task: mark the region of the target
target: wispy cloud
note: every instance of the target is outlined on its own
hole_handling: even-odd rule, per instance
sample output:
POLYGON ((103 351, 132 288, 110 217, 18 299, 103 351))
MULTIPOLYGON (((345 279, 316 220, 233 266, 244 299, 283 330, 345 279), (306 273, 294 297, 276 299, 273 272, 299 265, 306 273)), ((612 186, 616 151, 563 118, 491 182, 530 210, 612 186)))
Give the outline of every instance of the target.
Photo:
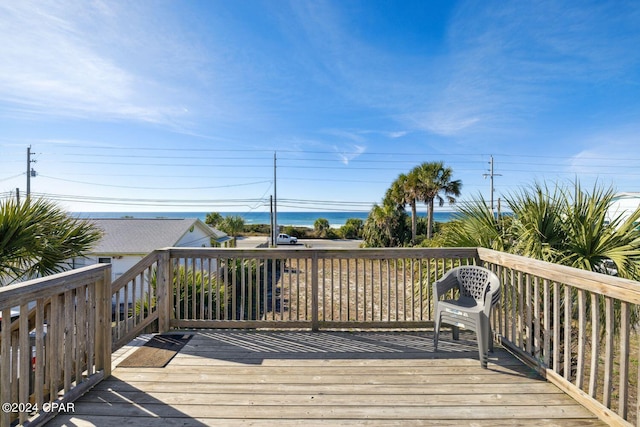
POLYGON ((361 155, 366 152, 366 147, 359 145, 353 145, 351 146, 343 147, 337 148, 339 147, 334 147, 337 154, 343 164, 348 165, 352 161, 361 155))
POLYGON ((435 89, 424 93, 424 108, 414 105, 415 110, 403 116, 417 127, 439 135, 454 136, 483 132, 501 132, 505 130, 527 127, 539 115, 565 97, 570 97, 575 84, 584 84, 617 78, 640 60, 640 55, 635 47, 640 41, 635 30, 631 31, 637 23, 639 8, 630 4, 622 7, 611 4, 560 2, 522 3, 465 2, 461 4, 449 27, 449 55, 440 59, 443 72, 437 75, 435 89), (620 35, 611 38, 620 29, 620 35))
POLYGON ((126 31, 126 17, 107 3, 95 2, 80 5, 44 1, 40 2, 1 2, 0 7, 0 32, 3 41, 0 45, 0 56, 3 64, 0 68, 0 100, 4 105, 2 110, 24 115, 40 114, 72 117, 110 119, 124 119, 158 123, 165 123, 185 114, 184 107, 174 105, 161 84, 148 75, 139 75, 124 61, 117 54, 118 49, 130 48, 122 45, 121 31, 126 31), (123 24, 121 29, 110 27, 114 22, 123 24))

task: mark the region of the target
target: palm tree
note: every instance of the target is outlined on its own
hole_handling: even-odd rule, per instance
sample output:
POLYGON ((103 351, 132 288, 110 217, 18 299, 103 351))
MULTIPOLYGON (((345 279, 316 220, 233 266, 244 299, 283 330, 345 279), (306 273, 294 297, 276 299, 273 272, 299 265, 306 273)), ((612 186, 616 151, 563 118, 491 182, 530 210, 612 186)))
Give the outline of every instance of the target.
POLYGON ((418 174, 412 171, 408 174, 400 174, 396 180, 392 184, 386 193, 386 197, 403 208, 408 204, 411 206, 411 224, 412 242, 415 243, 417 238, 417 212, 418 192, 420 188, 420 183, 418 174))
POLYGON ((325 218, 319 218, 315 220, 314 225, 314 230, 316 234, 317 237, 325 237, 327 234, 328 230, 330 230, 330 225, 329 221, 325 218))
POLYGON ((615 197, 614 190, 595 187, 591 193, 584 192, 579 184, 575 184, 574 195, 572 202, 565 189, 564 203, 569 202, 563 222, 566 238, 559 263, 577 268, 594 271, 602 271, 602 267, 605 261, 611 261, 615 264, 618 276, 636 280, 640 280, 640 230, 637 225, 640 220, 640 208, 625 219, 620 215, 609 219, 608 213, 615 197))
POLYGON ((450 167, 445 167, 443 162, 426 162, 414 168, 409 175, 415 175, 416 183, 416 198, 425 202, 427 206, 428 215, 427 230, 427 238, 432 238, 433 230, 433 216, 435 200, 438 200, 439 206, 443 206, 445 202, 445 198, 451 204, 455 203, 455 199, 453 196, 459 197, 462 184, 460 180, 452 180, 453 171, 450 167), (444 198, 439 194, 444 192, 444 198))
POLYGON ((483 247, 490 248, 495 250, 504 251, 508 249, 510 243, 506 233, 510 218, 496 217, 481 194, 476 200, 465 202, 459 208, 452 221, 444 229, 442 233, 442 238, 445 244, 456 247, 483 247))
POLYGON ((236 238, 240 233, 244 231, 244 227, 245 225, 243 217, 237 216, 226 216, 218 225, 219 229, 224 232, 236 238))
POLYGON ((217 212, 212 212, 207 214, 205 219, 205 223, 212 227, 217 227, 223 220, 223 218, 221 214, 217 212))
POLYGON ((83 255, 101 238, 102 232, 89 221, 73 218, 52 202, 41 199, 29 199, 21 205, 11 199, 0 201, 0 284, 8 284, 21 279, 56 273, 68 269, 70 260, 83 255))
POLYGON ((505 223, 505 218, 495 218, 482 199, 474 203, 464 203, 456 217, 457 224, 452 225, 453 231, 446 236, 447 244, 456 245, 461 244, 488 247, 546 261, 601 273, 604 262, 612 261, 615 265, 619 276, 636 280, 640 279, 640 208, 625 219, 620 216, 609 218, 608 213, 615 196, 613 189, 605 189, 595 186, 591 192, 584 191, 578 182, 572 187, 564 187, 557 185, 551 188, 545 184, 536 183, 530 187, 507 196, 506 200, 513 213, 505 223))
POLYGON ((406 216, 405 209, 385 198, 382 205, 375 204, 370 213, 365 223, 363 235, 365 247, 388 247, 397 246, 403 239, 404 234, 402 229, 406 216))
POLYGON ((568 201, 563 201, 564 192, 557 186, 552 190, 545 184, 536 183, 528 188, 524 188, 519 192, 507 196, 507 204, 513 212, 514 219, 510 233, 513 238, 514 245, 512 252, 537 259, 555 263, 562 259, 563 245, 566 239, 565 222, 569 205, 568 201))

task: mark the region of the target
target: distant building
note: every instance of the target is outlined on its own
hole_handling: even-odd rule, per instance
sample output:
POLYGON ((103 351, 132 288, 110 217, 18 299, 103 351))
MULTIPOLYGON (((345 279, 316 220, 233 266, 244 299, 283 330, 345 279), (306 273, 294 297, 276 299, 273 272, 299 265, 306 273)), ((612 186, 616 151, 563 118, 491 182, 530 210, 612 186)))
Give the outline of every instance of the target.
POLYGON ((616 217, 621 216, 622 221, 624 221, 635 211, 640 207, 640 192, 627 192, 623 193, 619 193, 614 197, 614 201, 608 211, 608 219, 611 220, 616 217))
POLYGON ((118 218, 114 219, 90 219, 96 226, 103 231, 104 235, 91 252, 87 253, 86 257, 73 259, 73 267, 77 268, 98 263, 112 263, 112 280, 116 279, 127 271, 148 254, 157 249, 168 247, 211 247, 213 241, 213 246, 225 246, 233 240, 221 231, 210 227, 198 219, 167 219, 118 218))

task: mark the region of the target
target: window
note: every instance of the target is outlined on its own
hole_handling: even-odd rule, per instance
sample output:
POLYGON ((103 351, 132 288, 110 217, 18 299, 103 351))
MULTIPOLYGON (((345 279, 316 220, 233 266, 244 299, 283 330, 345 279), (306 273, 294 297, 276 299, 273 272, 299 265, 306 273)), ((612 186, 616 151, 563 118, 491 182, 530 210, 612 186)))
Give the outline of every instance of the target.
POLYGON ((109 257, 99 257, 98 259, 98 263, 111 263, 111 258, 109 257))

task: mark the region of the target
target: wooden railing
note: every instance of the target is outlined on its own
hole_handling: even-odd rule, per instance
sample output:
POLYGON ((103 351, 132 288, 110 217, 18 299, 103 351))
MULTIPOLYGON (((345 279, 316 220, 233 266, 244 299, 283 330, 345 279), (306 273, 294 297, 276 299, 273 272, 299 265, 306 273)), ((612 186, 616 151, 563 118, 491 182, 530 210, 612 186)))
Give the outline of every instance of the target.
POLYGON ((2 408, 0 415, 0 426, 4 427, 16 422, 42 423, 60 411, 65 412, 68 404, 111 373, 110 293, 110 265, 101 264, 1 288, 0 289, 0 311, 2 315, 0 338, 0 401, 2 408))
MULTIPOLYGON (((432 283, 454 266, 466 264, 484 265, 499 274, 503 288, 500 305, 495 308, 492 321, 497 340, 528 364, 613 426, 636 423, 638 412, 638 337, 634 329, 640 296, 640 283, 480 248, 363 249, 353 250, 169 248, 155 251, 114 282, 102 304, 99 298, 107 281, 100 268, 72 272, 42 289, 38 282, 23 283, 23 291, 0 289, 0 308, 7 319, 10 307, 21 306, 21 313, 29 312, 28 318, 19 317, 2 335, 2 365, 0 369, 3 402, 43 401, 71 393, 79 377, 80 386, 109 373, 103 346, 120 347, 144 331, 162 332, 177 328, 306 328, 314 330, 330 328, 430 328, 433 324, 432 283), (95 331, 85 347, 87 364, 94 358, 94 367, 67 361, 79 339, 50 352, 57 362, 46 357, 48 340, 64 341, 86 326, 85 331, 95 331), (26 387, 19 379, 31 376, 27 357, 30 349, 25 336, 35 331, 35 376, 26 387), (87 311, 94 303, 99 310, 80 326, 74 326, 74 310, 87 311), (37 327, 56 318, 57 329, 50 325, 46 335, 37 327), (112 326, 108 337, 99 334, 105 324, 112 326), (78 295, 87 295, 87 303, 81 303, 78 295)), ((21 421, 30 414, 21 414, 21 421)))
POLYGON ((501 305, 494 313, 493 326, 502 343, 546 378, 557 385, 611 425, 628 425, 628 421, 638 424, 638 379, 639 338, 636 330, 638 309, 640 302, 640 283, 633 281, 530 259, 478 247, 478 255, 481 262, 499 275, 503 288, 501 305))
POLYGON ((338 250, 290 249, 263 250, 216 249, 199 248, 195 249, 169 249, 171 261, 167 277, 174 286, 161 317, 168 315, 170 328, 197 327, 252 328, 262 327, 325 328, 400 327, 424 327, 426 321, 431 320, 431 281, 453 266, 475 262, 476 249, 398 249, 391 251, 383 249, 338 250))
POLYGON ((123 346, 148 328, 152 330, 158 330, 158 325, 153 323, 158 321, 157 303, 158 299, 156 290, 168 291, 162 280, 159 288, 156 284, 158 273, 162 274, 168 265, 166 258, 160 266, 158 262, 169 254, 162 251, 154 251, 139 262, 132 268, 114 281, 111 288, 112 324, 112 346, 114 350, 123 346))

